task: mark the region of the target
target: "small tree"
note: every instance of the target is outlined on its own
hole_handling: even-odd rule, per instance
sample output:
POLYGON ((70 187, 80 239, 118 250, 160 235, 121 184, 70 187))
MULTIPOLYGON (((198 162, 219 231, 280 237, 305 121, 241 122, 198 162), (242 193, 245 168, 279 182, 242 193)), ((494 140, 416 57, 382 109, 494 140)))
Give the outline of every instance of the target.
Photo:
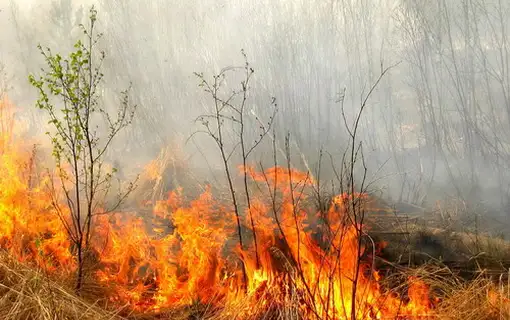
POLYGON ((47 132, 51 139, 58 176, 68 211, 63 208, 52 184, 53 204, 71 240, 77 261, 76 292, 80 293, 83 283, 85 257, 93 231, 94 216, 100 211, 106 213, 116 210, 134 188, 133 181, 123 190, 119 190, 118 199, 106 208, 106 200, 112 188, 112 181, 116 168, 107 171, 104 165, 105 155, 114 137, 132 121, 136 107, 129 104, 128 90, 122 92, 122 101, 114 118, 99 101, 100 85, 104 75, 100 72, 105 55, 103 51, 99 52, 96 46, 102 34, 96 34, 94 29, 98 12, 92 6, 89 17, 90 24, 87 29, 81 24, 85 38, 85 42, 78 40, 74 46, 75 50, 66 58, 58 54, 53 54, 49 48, 38 47, 45 59, 48 69, 43 71, 43 77, 29 76, 29 81, 39 92, 39 98, 36 103, 37 107, 47 112, 54 132, 47 132), (59 99, 59 108, 53 103, 53 99, 59 99))
MULTIPOLYGON (((246 168, 251 155, 271 130, 277 110, 276 98, 272 97, 270 104, 270 114, 266 120, 255 117, 258 128, 250 130, 248 123, 250 110, 248 103, 249 84, 255 70, 250 66, 244 50, 240 50, 244 60, 244 66, 223 68, 217 75, 213 75, 212 80, 207 80, 202 73, 195 73, 199 80, 199 84, 214 102, 214 110, 209 114, 200 115, 197 119, 206 129, 198 132, 205 133, 214 140, 220 153, 226 176, 236 220, 239 243, 241 249, 246 249, 243 240, 241 221, 241 210, 233 177, 231 171, 231 157, 239 146, 243 169, 243 189, 246 202, 247 213, 251 227, 255 249, 256 267, 260 268, 260 263, 255 222, 253 218, 251 197, 248 185, 248 172, 246 168), (243 75, 239 88, 225 94, 224 88, 228 72, 242 71, 243 75), (228 129, 232 129, 234 133, 234 146, 229 149, 226 137, 228 129), (231 124, 226 129, 226 124, 231 124), (254 132, 256 136, 252 139, 254 132)), ((246 282, 246 274, 243 266, 243 272, 246 282)))

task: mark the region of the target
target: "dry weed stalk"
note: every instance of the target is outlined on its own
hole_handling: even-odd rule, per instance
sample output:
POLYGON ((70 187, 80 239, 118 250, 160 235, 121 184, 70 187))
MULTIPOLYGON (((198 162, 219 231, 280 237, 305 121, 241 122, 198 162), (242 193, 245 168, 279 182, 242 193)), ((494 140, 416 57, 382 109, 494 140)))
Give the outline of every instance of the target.
MULTIPOLYGON (((255 248, 256 268, 260 268, 260 261, 256 229, 252 211, 251 195, 248 186, 248 172, 246 171, 248 160, 253 152, 270 132, 277 110, 276 98, 272 98, 270 104, 272 108, 270 117, 266 120, 255 117, 258 128, 254 129, 256 137, 248 143, 251 138, 247 133, 251 130, 248 126, 249 119, 248 114, 249 108, 247 103, 249 91, 249 85, 255 70, 250 66, 245 51, 241 50, 245 64, 241 67, 225 67, 217 74, 212 76, 212 80, 207 80, 202 73, 194 73, 200 81, 199 85, 212 98, 214 107, 211 113, 199 116, 196 121, 201 123, 205 129, 194 133, 204 133, 214 141, 218 148, 221 158, 236 219, 238 240, 241 249, 245 249, 245 240, 243 240, 241 217, 242 212, 234 181, 231 165, 232 156, 236 153, 236 149, 239 148, 243 167, 243 191, 246 202, 248 216, 251 226, 251 231, 255 248), (239 70, 243 72, 243 79, 240 83, 240 88, 224 93, 224 86, 228 74, 239 70), (235 138, 232 147, 228 149, 228 129, 233 129, 235 138), (233 128, 226 128, 227 122, 233 128)), ((248 282, 245 267, 243 266, 244 282, 248 282)))

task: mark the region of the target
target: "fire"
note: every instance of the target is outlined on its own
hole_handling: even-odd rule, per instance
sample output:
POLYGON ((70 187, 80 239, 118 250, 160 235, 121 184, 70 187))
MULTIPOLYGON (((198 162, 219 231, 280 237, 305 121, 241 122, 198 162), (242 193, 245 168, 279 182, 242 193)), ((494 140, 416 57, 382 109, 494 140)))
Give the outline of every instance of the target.
MULTIPOLYGON (((167 198, 154 204, 151 217, 133 213, 120 213, 97 215, 94 222, 96 226, 91 243, 94 274, 98 282, 112 290, 111 300, 120 304, 129 303, 133 310, 155 312, 192 304, 197 301, 223 308, 241 318, 255 317, 259 312, 287 307, 307 318, 336 319, 365 319, 415 318, 432 314, 433 303, 429 296, 429 287, 418 279, 410 278, 407 298, 391 293, 381 285, 381 278, 370 260, 372 249, 361 226, 353 218, 353 214, 362 210, 367 196, 363 194, 344 194, 334 197, 328 210, 316 213, 312 210, 310 193, 314 180, 309 174, 293 169, 274 167, 261 172, 252 168, 240 168, 259 186, 252 196, 251 206, 243 216, 243 248, 238 243, 235 214, 229 203, 217 199, 210 188, 192 201, 186 201, 181 189, 170 191, 167 198), (253 232, 257 237, 258 262, 254 251, 253 232), (251 231, 248 213, 254 218, 255 228, 251 231)), ((37 173, 33 163, 34 153, 14 135, 8 126, 2 126, 0 176, 0 246, 22 261, 34 264, 48 271, 71 274, 75 268, 71 245, 53 204, 59 200, 45 187, 51 184, 51 176, 37 173)), ((155 171, 153 163, 147 167, 150 172, 155 171)))
POLYGON ((2 143, 0 147, 0 243, 1 247, 8 250, 21 261, 33 261, 39 266, 52 271, 62 266, 66 266, 68 270, 72 270, 74 266, 72 255, 69 251, 70 242, 68 241, 66 233, 52 205, 53 199, 44 186, 48 184, 49 176, 37 174, 35 166, 36 148, 24 149, 23 144, 18 144, 17 134, 13 130, 14 114, 14 107, 5 99, 0 105, 0 111, 2 125, 0 135, 2 143))

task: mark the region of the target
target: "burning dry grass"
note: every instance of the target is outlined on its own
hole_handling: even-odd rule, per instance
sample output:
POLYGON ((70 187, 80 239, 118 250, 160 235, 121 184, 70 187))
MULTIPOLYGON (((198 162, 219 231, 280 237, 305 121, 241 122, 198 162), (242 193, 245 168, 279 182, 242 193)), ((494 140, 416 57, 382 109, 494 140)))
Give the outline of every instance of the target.
POLYGON ((159 157, 149 165, 142 180, 146 182, 140 195, 150 202, 151 210, 147 217, 138 213, 116 213, 96 216, 94 234, 91 240, 89 277, 79 299, 68 291, 76 267, 72 247, 52 205, 58 199, 43 187, 51 177, 37 175, 33 165, 35 157, 7 127, 1 131, 5 137, 0 154, 0 245, 4 253, 0 257, 0 319, 118 319, 120 312, 105 311, 120 308, 123 316, 131 318, 204 319, 301 319, 305 318, 342 319, 412 319, 454 314, 448 308, 455 305, 456 291, 467 295, 476 289, 488 292, 486 300, 492 304, 484 304, 482 299, 472 293, 476 300, 502 314, 504 310, 495 303, 509 297, 496 290, 488 291, 489 282, 451 282, 455 277, 437 278, 433 272, 420 274, 415 270, 400 270, 398 282, 383 281, 372 263, 374 249, 362 241, 360 226, 347 222, 349 200, 367 198, 364 194, 334 196, 329 207, 318 213, 294 201, 300 199, 307 204, 305 189, 311 187, 312 180, 308 174, 289 168, 275 167, 263 171, 249 170, 253 183, 259 183, 262 189, 274 190, 271 196, 256 195, 252 200, 251 212, 258 223, 252 231, 247 221, 242 222, 246 234, 257 232, 260 260, 256 259, 250 237, 245 238, 245 246, 236 245, 235 219, 230 205, 217 197, 208 188, 190 202, 176 185, 167 185, 166 180, 175 170, 170 149, 163 150, 159 157), (314 234, 320 212, 328 223, 328 232, 319 232, 320 240, 314 234), (444 298, 440 304, 431 296, 424 278, 444 298), (171 228, 158 228, 158 223, 171 224, 171 228))
MULTIPOLYGON (((219 308, 210 303, 196 301, 188 305, 158 313, 131 313, 121 317, 119 311, 109 311, 104 299, 98 296, 104 292, 96 292, 97 301, 93 303, 92 295, 86 298, 78 297, 70 291, 65 283, 61 283, 41 272, 16 261, 6 254, 0 253, 0 319, 13 320, 25 319, 44 320, 67 319, 71 320, 84 319, 134 319, 138 320, 169 319, 181 320, 192 319, 224 320, 233 319, 264 319, 285 320, 304 319, 299 310, 298 296, 289 299, 285 305, 266 305, 261 299, 258 305, 247 299, 235 301, 219 308), (247 317, 243 310, 252 309, 247 317)), ((484 275, 470 281, 462 279, 448 269, 431 266, 423 266, 402 271, 384 280, 401 282, 403 278, 415 277, 421 279, 433 288, 436 295, 442 297, 429 319, 468 320, 510 319, 510 285, 503 279, 505 274, 495 281, 484 275)), ((395 294, 404 288, 395 287, 395 294)))
MULTIPOLYGON (((347 195, 338 196, 328 212, 330 220, 335 219, 340 231, 329 240, 334 247, 325 251, 307 230, 308 221, 313 215, 289 201, 292 190, 288 188, 290 175, 282 168, 273 168, 263 174, 278 176, 278 184, 274 184, 281 194, 281 224, 270 217, 271 207, 261 199, 255 200, 253 210, 257 218, 261 259, 258 266, 254 259, 252 248, 233 247, 228 244, 234 233, 233 216, 228 206, 219 201, 207 190, 190 203, 177 192, 171 192, 166 200, 158 202, 154 209, 154 217, 173 223, 174 231, 155 237, 145 219, 134 214, 98 215, 91 249, 95 267, 91 270, 92 277, 102 290, 96 300, 107 299, 117 306, 128 304, 130 310, 149 313, 157 313, 183 309, 199 300, 203 311, 223 310, 215 316, 237 316, 244 319, 259 318, 270 315, 274 319, 294 314, 298 317, 346 318, 354 300, 358 304, 357 319, 378 318, 382 315, 418 315, 429 311, 427 290, 418 294, 400 308, 401 300, 382 291, 365 262, 358 261, 362 249, 359 245, 355 226, 345 226, 340 222, 345 210, 344 199, 347 195), (282 270, 272 253, 273 248, 292 263, 288 271, 282 270), (246 276, 243 282, 240 264, 244 265, 246 276), (285 238, 277 237, 277 224, 285 238), (359 278, 352 284, 353 277, 359 278)), ((75 265, 72 255, 72 248, 52 209, 51 198, 42 189, 29 187, 27 175, 32 170, 23 164, 23 154, 15 148, 2 155, 7 158, 18 156, 20 161, 6 161, 2 164, 8 169, 0 179, 2 183, 0 214, 4 222, 2 234, 3 247, 20 261, 33 264, 51 274, 72 275, 75 265)), ((296 171, 291 176, 298 178, 303 175, 296 171)), ((60 310, 60 304, 55 304, 55 311, 60 310)))

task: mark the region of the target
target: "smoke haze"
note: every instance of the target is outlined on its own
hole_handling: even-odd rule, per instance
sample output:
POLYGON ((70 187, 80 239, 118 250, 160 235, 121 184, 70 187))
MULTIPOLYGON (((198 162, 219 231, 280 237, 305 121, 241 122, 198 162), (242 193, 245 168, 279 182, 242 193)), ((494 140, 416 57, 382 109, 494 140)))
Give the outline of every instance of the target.
MULTIPOLYGON (((257 118, 266 119, 271 114, 271 98, 276 98, 278 109, 275 126, 280 148, 286 133, 290 132, 296 165, 316 168, 321 148, 326 152, 322 174, 332 179, 329 156, 340 161, 348 141, 342 110, 350 126, 364 99, 384 68, 394 65, 382 79, 370 98, 361 120, 360 137, 372 187, 392 200, 430 207, 438 200, 458 199, 497 219, 506 218, 510 184, 510 63, 509 24, 510 3, 485 0, 382 0, 378 1, 242 0, 156 0, 148 2, 127 0, 72 1, 68 0, 10 1, 0 0, 0 61, 5 67, 9 98, 24 111, 21 116, 32 135, 44 133, 46 123, 34 107, 36 93, 27 80, 28 73, 37 73, 44 63, 36 44, 50 47, 54 52, 69 53, 80 34, 79 23, 86 23, 89 6, 95 4, 98 10, 98 29, 105 34, 100 44, 106 54, 103 98, 106 105, 116 105, 120 91, 132 84, 131 98, 138 106, 135 123, 117 142, 111 156, 130 170, 156 156, 162 146, 172 145, 193 166, 205 172, 222 168, 217 150, 208 136, 192 134, 202 128, 195 118, 210 111, 214 102, 200 87, 194 72, 203 72, 207 79, 225 67, 243 65, 242 48, 255 71, 248 102, 252 119, 247 123, 256 138, 257 118)), ((225 84, 226 92, 238 89, 242 74, 233 73, 225 84)), ((261 146, 252 159, 268 161, 269 143, 261 146)))

